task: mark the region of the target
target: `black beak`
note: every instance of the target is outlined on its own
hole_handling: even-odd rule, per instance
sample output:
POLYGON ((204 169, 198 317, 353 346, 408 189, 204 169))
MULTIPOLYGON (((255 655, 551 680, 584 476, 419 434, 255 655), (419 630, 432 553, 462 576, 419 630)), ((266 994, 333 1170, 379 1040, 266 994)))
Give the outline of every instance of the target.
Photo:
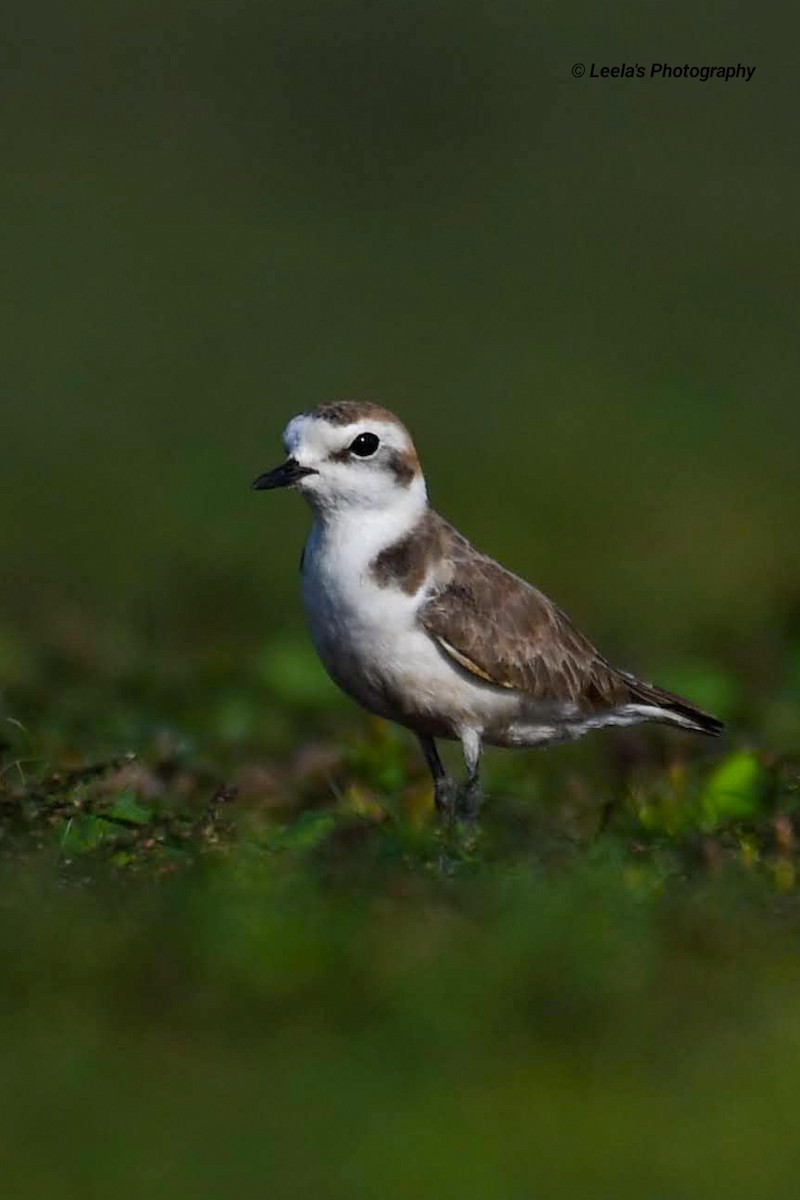
POLYGON ((319 473, 311 468, 301 466, 292 458, 288 458, 283 464, 258 477, 252 485, 254 490, 267 490, 292 486, 306 476, 319 473))

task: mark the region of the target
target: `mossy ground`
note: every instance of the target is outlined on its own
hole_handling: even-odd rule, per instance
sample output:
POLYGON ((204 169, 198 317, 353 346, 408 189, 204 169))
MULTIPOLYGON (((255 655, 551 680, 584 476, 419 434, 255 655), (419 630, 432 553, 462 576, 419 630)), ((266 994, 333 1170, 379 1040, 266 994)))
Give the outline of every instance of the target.
POLYGON ((794 1196, 796 1175, 795 1098, 800 1080, 800 891, 800 760, 788 734, 800 708, 792 670, 763 704, 737 707, 734 684, 706 663, 696 671, 730 708, 734 727, 721 743, 649 731, 603 736, 547 753, 489 755, 488 800, 479 831, 440 829, 433 818, 429 784, 412 740, 337 700, 300 641, 281 639, 257 652, 147 666, 134 653, 87 664, 81 640, 16 658, 3 715, 0 937, 3 947, 3 1162, 12 1195, 438 1197, 617 1197, 794 1196))

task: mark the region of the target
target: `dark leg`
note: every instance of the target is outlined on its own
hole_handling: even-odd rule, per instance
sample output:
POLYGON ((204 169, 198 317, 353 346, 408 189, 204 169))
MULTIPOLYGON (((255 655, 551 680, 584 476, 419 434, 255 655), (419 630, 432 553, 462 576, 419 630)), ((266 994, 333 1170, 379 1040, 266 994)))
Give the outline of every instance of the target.
POLYGON ((454 810, 454 784, 447 774, 441 761, 434 739, 427 736, 419 735, 419 742, 432 776, 434 787, 435 806, 439 816, 447 820, 451 820, 454 810))
POLYGON ((461 732, 461 743, 467 769, 466 780, 459 790, 457 800, 457 811, 459 816, 468 821, 474 822, 477 818, 484 799, 479 777, 480 758, 482 749, 480 735, 476 730, 468 729, 461 732))

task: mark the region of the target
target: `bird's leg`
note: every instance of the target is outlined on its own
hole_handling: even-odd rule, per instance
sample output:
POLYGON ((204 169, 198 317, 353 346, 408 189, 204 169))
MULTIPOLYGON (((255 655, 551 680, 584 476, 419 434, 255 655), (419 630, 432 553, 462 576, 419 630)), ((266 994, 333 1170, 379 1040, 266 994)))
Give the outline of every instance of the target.
POLYGON ((467 777, 458 792, 456 805, 457 815, 467 822, 476 822, 484 799, 479 776, 480 759, 482 750, 480 734, 474 728, 461 731, 461 743, 467 770, 467 777))
POLYGON ((419 742, 433 779, 436 811, 440 818, 448 822, 452 821, 455 809, 455 790, 453 782, 447 774, 441 761, 434 739, 428 736, 420 735, 419 742))

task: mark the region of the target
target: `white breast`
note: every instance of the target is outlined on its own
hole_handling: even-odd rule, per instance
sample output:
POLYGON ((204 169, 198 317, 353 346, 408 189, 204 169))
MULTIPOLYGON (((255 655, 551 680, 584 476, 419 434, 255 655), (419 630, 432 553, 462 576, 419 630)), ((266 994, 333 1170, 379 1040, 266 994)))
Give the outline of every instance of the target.
POLYGON ((413 596, 396 587, 378 585, 369 570, 375 555, 407 532, 407 518, 403 529, 388 529, 385 518, 374 522, 361 513, 357 519, 315 524, 304 553, 302 591, 314 643, 322 662, 335 682, 367 709, 423 732, 434 732, 439 736, 457 736, 458 728, 481 728, 496 718, 498 705, 509 712, 518 702, 514 695, 477 686, 470 677, 451 663, 417 622, 417 611, 427 596, 427 579, 413 596))
POLYGON ((343 522, 331 527, 315 525, 307 545, 303 565, 302 593, 313 641, 323 663, 335 682, 367 707, 386 716, 395 715, 387 710, 388 694, 407 664, 412 645, 416 641, 415 618, 421 596, 411 596, 397 589, 379 587, 370 576, 369 566, 375 556, 364 535, 368 531, 343 527, 343 522))

